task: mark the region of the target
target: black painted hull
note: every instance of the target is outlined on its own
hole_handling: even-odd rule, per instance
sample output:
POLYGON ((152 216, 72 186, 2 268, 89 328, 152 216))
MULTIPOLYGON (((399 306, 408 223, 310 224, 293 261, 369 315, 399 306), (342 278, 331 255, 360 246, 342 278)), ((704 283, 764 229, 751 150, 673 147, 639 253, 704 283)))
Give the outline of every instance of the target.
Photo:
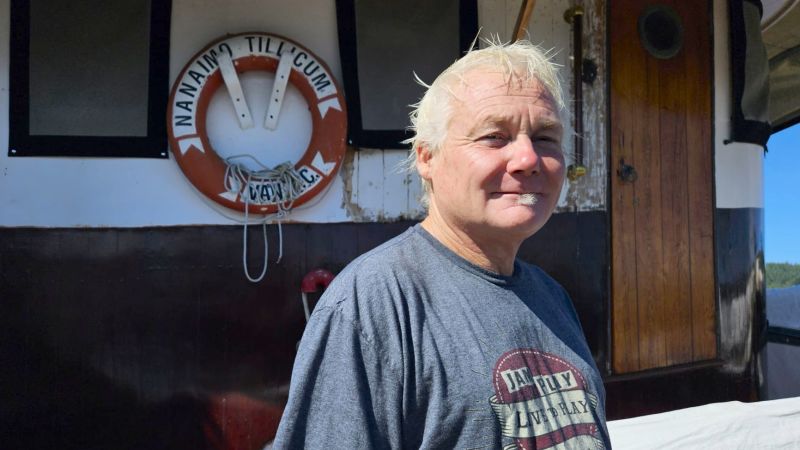
MULTIPOLYGON (((250 284, 241 271, 241 227, 217 226, 133 229, 52 229, 8 228, 0 230, 0 319, 2 360, 0 430, 3 448, 232 448, 230 442, 250 439, 241 448, 258 448, 274 429, 289 382, 294 351, 305 325, 299 288, 302 275, 318 266, 337 272, 358 255, 405 230, 412 222, 284 226, 284 261, 271 265, 263 283, 250 284), (223 405, 235 417, 235 407, 259 419, 234 424, 220 419, 223 405)), ((523 244, 519 256, 544 268, 566 287, 575 303, 595 359, 606 377, 609 419, 621 418, 719 401, 756 399, 756 358, 764 343, 763 209, 717 209, 715 225, 720 360, 715 362, 621 376, 610 373, 609 242, 608 216, 604 211, 556 214, 544 229, 523 244)), ((250 250, 251 273, 261 266, 260 230, 251 229, 250 250)), ((278 234, 273 226, 269 233, 273 262, 278 234)))

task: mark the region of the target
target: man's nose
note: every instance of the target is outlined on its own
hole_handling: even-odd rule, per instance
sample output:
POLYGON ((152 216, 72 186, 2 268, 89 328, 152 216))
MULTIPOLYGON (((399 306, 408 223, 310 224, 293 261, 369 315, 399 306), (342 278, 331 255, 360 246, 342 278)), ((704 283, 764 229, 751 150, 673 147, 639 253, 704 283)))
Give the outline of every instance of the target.
POLYGON ((529 176, 535 173, 539 173, 540 167, 540 158, 530 137, 526 135, 519 135, 512 144, 511 153, 507 168, 509 173, 520 173, 524 175, 529 176))

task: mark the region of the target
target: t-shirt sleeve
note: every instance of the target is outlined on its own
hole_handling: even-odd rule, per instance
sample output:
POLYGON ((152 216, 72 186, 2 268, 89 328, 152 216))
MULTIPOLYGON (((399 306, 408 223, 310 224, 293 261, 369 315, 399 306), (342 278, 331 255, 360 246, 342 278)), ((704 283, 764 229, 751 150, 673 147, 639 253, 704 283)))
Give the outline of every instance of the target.
POLYGON ((377 352, 374 340, 365 335, 357 322, 337 304, 316 309, 308 324, 295 361, 288 400, 273 448, 278 449, 354 448, 365 449, 397 448, 401 446, 402 385, 399 381, 400 369, 392 365, 388 357, 377 352))

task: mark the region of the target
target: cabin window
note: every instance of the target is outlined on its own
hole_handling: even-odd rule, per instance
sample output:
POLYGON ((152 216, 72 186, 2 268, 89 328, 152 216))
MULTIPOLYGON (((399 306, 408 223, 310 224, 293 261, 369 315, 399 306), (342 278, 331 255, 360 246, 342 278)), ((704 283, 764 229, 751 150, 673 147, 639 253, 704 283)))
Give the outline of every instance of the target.
POLYGON ((424 89, 413 80, 415 72, 423 82, 429 83, 443 70, 467 50, 477 35, 477 2, 473 0, 464 1, 454 0, 439 1, 411 0, 336 0, 341 61, 348 112, 349 144, 358 147, 381 148, 407 148, 400 142, 411 136, 405 129, 409 124, 409 105, 418 102, 424 89))
POLYGON ((11 0, 10 95, 9 156, 38 156, 167 157, 166 110, 168 91, 169 23, 171 6, 169 1, 130 0, 103 1, 99 0, 64 1, 60 0, 11 0))
POLYGON ((669 59, 675 57, 679 52, 683 44, 683 26, 680 16, 670 7, 666 5, 651 5, 639 16, 638 24, 640 39, 645 49, 653 56, 660 59, 669 59))

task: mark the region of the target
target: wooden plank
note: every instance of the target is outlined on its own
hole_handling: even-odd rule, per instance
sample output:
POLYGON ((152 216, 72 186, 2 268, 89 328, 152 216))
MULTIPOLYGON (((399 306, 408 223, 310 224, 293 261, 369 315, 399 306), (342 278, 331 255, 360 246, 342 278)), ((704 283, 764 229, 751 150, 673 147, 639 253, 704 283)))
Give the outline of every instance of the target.
MULTIPOLYGON (((639 175, 635 185, 636 249, 637 298, 639 315, 640 369, 666 366, 666 355, 663 295, 664 289, 661 217, 660 140, 659 108, 658 104, 659 84, 658 62, 653 58, 645 56, 641 45, 629 58, 644 58, 645 70, 639 75, 645 87, 645 96, 636 104, 630 108, 629 112, 642 121, 631 131, 636 136, 634 150, 634 164, 639 175)), ((628 20, 634 25, 642 7, 638 6, 628 20)))
POLYGON ((408 186, 405 182, 405 173, 403 173, 403 162, 407 156, 407 152, 395 150, 385 150, 382 152, 383 164, 383 195, 382 208, 380 214, 384 217, 399 217, 408 211, 408 186))
POLYGON ((383 201, 383 183, 384 179, 383 168, 383 150, 362 148, 358 153, 355 162, 358 166, 358 179, 352 184, 357 191, 358 206, 361 208, 362 214, 361 220, 376 220, 382 215, 383 201))
MULTIPOLYGON (((686 72, 686 53, 694 51, 691 46, 686 46, 676 57, 658 61, 659 85, 659 105, 661 176, 660 175, 661 191, 663 265, 662 270, 664 281, 663 314, 664 334, 666 349, 666 365, 673 365, 692 362, 692 336, 691 332, 692 310, 689 265, 688 195, 684 186, 688 185, 687 151, 694 151, 699 144, 687 142, 687 129, 695 125, 687 121, 686 113, 688 100, 685 86, 695 78, 686 72)), ((667 2, 682 16, 692 12, 680 11, 681 5, 678 1, 667 2)))
POLYGON ((418 215, 422 215, 426 210, 420 203, 423 194, 423 190, 419 176, 414 172, 407 172, 405 175, 404 182, 407 187, 407 214, 411 217, 415 217, 418 215))
POLYGON ((688 53, 687 72, 695 75, 696 82, 687 84, 687 120, 692 126, 687 127, 687 139, 692 145, 687 158, 689 184, 688 189, 689 227, 691 252, 690 259, 692 306, 693 359, 696 361, 715 358, 717 354, 717 335, 714 266, 713 211, 712 187, 713 179, 712 160, 713 156, 711 131, 712 123, 712 58, 711 11, 706 4, 704 8, 694 8, 691 14, 685 14, 686 28, 685 42, 692 44, 693 51, 688 53))
POLYGON ((635 44, 635 30, 630 26, 621 26, 629 19, 622 8, 611 7, 609 11, 611 16, 609 22, 611 53, 610 63, 611 103, 611 181, 612 203, 611 207, 612 239, 612 366, 615 373, 639 370, 639 317, 636 298, 636 253, 634 203, 634 188, 632 184, 623 182, 615 174, 621 159, 632 165, 634 143, 631 131, 635 129, 634 116, 629 113, 630 106, 642 93, 631 92, 632 83, 643 69, 639 60, 629 60, 624 56, 632 51, 635 44))

